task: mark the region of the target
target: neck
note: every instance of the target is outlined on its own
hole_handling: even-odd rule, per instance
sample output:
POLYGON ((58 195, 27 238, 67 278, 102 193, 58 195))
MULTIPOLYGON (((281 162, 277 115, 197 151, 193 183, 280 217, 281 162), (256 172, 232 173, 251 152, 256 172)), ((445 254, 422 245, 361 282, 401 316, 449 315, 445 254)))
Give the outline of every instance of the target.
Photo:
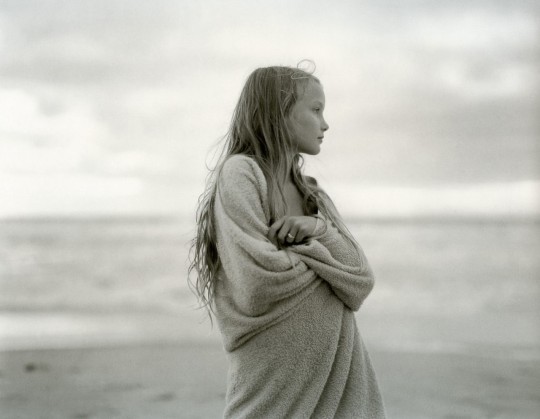
POLYGON ((293 157, 290 157, 290 162, 286 169, 284 173, 281 173, 280 180, 281 184, 288 184, 293 183, 292 169, 293 161, 293 157))

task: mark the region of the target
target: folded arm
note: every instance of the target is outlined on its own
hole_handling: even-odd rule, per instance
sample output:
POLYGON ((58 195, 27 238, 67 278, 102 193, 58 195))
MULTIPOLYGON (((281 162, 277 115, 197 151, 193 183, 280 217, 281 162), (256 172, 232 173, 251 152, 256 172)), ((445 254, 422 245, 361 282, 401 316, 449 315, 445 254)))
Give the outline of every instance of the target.
POLYGON ((317 216, 320 220, 312 238, 305 244, 291 246, 291 250, 299 255, 301 260, 321 277, 328 282, 338 297, 351 309, 357 311, 374 286, 374 275, 363 251, 360 247, 356 248, 349 240, 340 233, 333 223, 321 216, 317 216))
POLYGON ((219 177, 214 211, 217 230, 217 245, 223 269, 228 280, 228 287, 242 310, 248 315, 255 316, 264 313, 273 305, 286 298, 310 288, 317 275, 288 248, 280 250, 269 240, 267 221, 269 217, 268 210, 263 203, 266 199, 266 186, 263 175, 256 172, 255 162, 244 156, 232 156, 224 165, 219 177))
POLYGON ((328 282, 338 297, 352 310, 358 309, 373 287, 373 275, 363 252, 359 251, 327 220, 322 217, 311 239, 305 243, 278 249, 268 236, 270 228, 267 224, 270 217, 268 208, 266 182, 262 172, 253 159, 243 156, 232 156, 224 165, 219 177, 215 205, 215 216, 218 240, 217 245, 223 269, 228 279, 229 290, 246 314, 256 316, 266 312, 274 304, 294 295, 308 292, 313 289, 318 276, 328 282))

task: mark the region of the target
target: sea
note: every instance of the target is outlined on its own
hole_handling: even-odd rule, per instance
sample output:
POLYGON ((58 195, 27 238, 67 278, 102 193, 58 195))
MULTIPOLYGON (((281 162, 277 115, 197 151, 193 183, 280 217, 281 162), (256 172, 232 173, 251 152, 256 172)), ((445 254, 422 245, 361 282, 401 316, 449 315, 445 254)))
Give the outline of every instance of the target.
MULTIPOLYGON (((172 217, 104 217, 100 218, 33 218, 0 220, 0 350, 40 349, 196 340, 220 344, 219 332, 203 309, 198 308, 196 299, 189 286, 187 272, 189 247, 196 230, 192 220, 172 217)), ((540 222, 536 220, 447 219, 348 219, 346 223, 368 257, 376 278, 375 288, 357 314, 358 325, 368 346, 383 351, 441 352, 483 356, 540 359, 540 222)))

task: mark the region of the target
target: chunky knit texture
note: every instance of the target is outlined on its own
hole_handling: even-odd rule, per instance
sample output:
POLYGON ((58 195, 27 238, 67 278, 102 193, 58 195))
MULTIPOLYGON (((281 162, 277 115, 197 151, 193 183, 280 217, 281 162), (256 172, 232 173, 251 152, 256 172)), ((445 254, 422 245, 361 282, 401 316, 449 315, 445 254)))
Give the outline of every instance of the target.
POLYGON ((365 255, 357 251, 328 220, 319 222, 313 238, 304 243, 279 249, 267 238, 270 217, 265 176, 255 161, 243 154, 228 157, 219 176, 214 214, 217 227, 217 246, 222 265, 215 291, 215 311, 229 363, 225 418, 356 418, 377 419, 385 417, 383 404, 370 359, 357 328, 354 315, 373 287, 374 279, 365 255))

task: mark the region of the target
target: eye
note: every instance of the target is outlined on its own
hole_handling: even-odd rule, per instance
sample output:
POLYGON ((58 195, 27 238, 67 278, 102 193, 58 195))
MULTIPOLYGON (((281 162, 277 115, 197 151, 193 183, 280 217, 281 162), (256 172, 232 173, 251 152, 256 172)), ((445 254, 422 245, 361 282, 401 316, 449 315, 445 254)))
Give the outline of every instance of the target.
POLYGON ((314 107, 314 111, 317 113, 318 113, 322 110, 321 109, 320 107, 316 107, 315 109, 314 107))

